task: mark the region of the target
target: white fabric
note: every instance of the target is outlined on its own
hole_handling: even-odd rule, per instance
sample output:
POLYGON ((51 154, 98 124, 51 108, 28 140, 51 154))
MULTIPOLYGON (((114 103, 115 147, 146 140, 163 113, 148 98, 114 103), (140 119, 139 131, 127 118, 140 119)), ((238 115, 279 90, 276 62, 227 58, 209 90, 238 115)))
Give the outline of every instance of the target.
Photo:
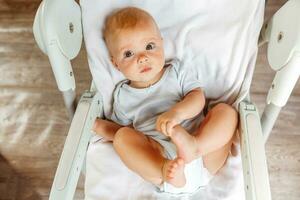
MULTIPOLYGON (((110 1, 96 0, 81 0, 84 35, 90 69, 96 86, 103 96, 105 115, 109 117, 111 113, 112 92, 116 83, 123 79, 122 75, 112 67, 101 33, 102 25, 106 15, 114 9, 131 5, 145 9, 155 18, 163 35, 166 58, 176 58, 183 60, 196 68, 198 77, 204 87, 206 97, 215 102, 225 101, 236 106, 248 93, 256 59, 257 49, 257 40, 263 19, 264 1, 254 0, 249 1, 231 0, 213 0, 209 1, 189 0, 114 0, 110 1)), ((87 157, 87 169, 85 189, 86 199, 154 199, 162 195, 155 192, 151 186, 126 168, 115 154, 111 146, 100 142, 90 144, 87 157)), ((241 181, 241 165, 239 157, 230 157, 227 163, 218 176, 213 179, 205 190, 201 190, 196 199, 243 199, 243 191, 241 181)), ((162 198, 168 199, 169 195, 162 198)))
MULTIPOLYGON (((213 178, 206 187, 191 195, 172 195, 168 193, 159 193, 154 186, 146 182, 137 175, 129 170, 122 162, 112 147, 111 143, 97 141, 96 143, 91 144, 87 152, 86 169, 85 196, 85 200, 153 200, 157 199, 166 200, 179 200, 183 199, 198 200, 244 200, 244 192, 241 159, 239 151, 237 156, 233 157, 234 156, 229 157, 225 166, 221 170, 218 175, 213 178)), ((238 144, 235 149, 239 150, 238 144)))

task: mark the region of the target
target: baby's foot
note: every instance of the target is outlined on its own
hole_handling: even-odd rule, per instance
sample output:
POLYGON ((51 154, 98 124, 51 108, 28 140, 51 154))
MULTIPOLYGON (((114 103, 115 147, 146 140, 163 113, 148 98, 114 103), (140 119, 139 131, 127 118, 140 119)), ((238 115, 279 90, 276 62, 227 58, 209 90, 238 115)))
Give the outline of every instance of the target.
POLYGON ((189 134, 185 129, 180 126, 175 126, 172 131, 171 136, 172 141, 173 141, 177 148, 178 157, 184 158, 183 159, 185 163, 189 163, 195 159, 199 157, 198 152, 198 145, 195 137, 189 134))
POLYGON ((184 173, 184 160, 180 158, 177 157, 176 159, 172 160, 167 160, 164 165, 163 168, 163 176, 165 181, 176 187, 183 187, 186 183, 186 181, 184 173))

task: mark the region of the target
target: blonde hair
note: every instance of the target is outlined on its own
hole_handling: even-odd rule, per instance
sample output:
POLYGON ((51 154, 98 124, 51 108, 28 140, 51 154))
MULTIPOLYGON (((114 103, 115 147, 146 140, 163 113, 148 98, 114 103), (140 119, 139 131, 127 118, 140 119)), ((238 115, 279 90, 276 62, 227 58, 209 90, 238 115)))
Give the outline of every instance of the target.
POLYGON ((138 25, 146 23, 153 23, 157 27, 156 23, 155 23, 153 18, 150 14, 143 10, 135 7, 128 7, 116 11, 111 14, 106 18, 104 27, 103 32, 103 36, 106 43, 107 44, 109 43, 111 38, 117 34, 119 32, 123 30, 133 29, 134 28, 138 25))

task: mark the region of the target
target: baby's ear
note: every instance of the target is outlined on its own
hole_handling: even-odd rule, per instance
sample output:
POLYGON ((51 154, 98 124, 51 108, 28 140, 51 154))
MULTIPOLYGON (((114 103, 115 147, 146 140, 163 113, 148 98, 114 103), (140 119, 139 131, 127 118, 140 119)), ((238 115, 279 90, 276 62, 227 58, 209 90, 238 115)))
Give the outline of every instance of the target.
POLYGON ((117 70, 119 70, 118 66, 114 58, 112 57, 114 56, 110 56, 110 59, 112 63, 117 70))

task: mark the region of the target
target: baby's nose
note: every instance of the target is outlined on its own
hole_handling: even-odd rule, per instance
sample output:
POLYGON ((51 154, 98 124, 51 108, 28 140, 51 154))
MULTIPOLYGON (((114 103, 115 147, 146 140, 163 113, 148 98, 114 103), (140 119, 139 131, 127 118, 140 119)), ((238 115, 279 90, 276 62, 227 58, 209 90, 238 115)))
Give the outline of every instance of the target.
POLYGON ((138 60, 138 63, 141 64, 148 61, 148 57, 145 55, 141 55, 138 60))

